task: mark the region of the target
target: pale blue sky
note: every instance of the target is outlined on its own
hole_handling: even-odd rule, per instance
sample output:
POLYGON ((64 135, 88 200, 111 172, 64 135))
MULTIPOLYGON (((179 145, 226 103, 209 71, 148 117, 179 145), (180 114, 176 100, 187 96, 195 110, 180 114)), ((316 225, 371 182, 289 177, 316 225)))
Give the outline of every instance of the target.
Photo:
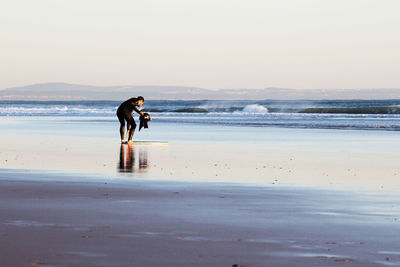
POLYGON ((196 86, 210 89, 283 87, 300 89, 321 88, 400 88, 400 0, 241 0, 146 0, 142 1, 130 0, 0 0, 0 88, 11 87, 43 82, 62 82, 97 85, 171 85, 196 86))

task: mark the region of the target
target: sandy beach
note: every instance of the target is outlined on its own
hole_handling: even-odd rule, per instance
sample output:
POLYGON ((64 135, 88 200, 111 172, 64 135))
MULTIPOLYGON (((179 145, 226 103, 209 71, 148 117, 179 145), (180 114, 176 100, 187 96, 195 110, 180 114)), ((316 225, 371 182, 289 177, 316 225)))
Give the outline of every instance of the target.
POLYGON ((313 131, 293 129, 244 129, 249 140, 232 141, 232 131, 238 129, 226 127, 211 133, 208 127, 182 127, 175 137, 170 134, 175 126, 152 124, 152 130, 137 137, 159 140, 163 131, 168 142, 167 146, 120 146, 114 129, 108 125, 87 125, 85 121, 54 120, 61 125, 68 124, 55 132, 46 119, 8 118, 2 120, 0 166, 0 257, 2 266, 280 266, 400 266, 398 235, 400 222, 399 191, 396 134, 389 132, 385 133, 325 130, 313 131), (97 127, 98 132, 90 136, 91 127, 97 127), (17 139, 26 142, 12 142, 17 139))
POLYGON ((334 266, 341 264, 356 266, 377 266, 382 265, 395 266, 400 264, 398 236, 400 224, 398 214, 399 206, 391 204, 398 196, 367 194, 356 195, 342 192, 306 189, 246 187, 232 184, 152 183, 135 182, 128 185, 101 182, 83 183, 9 182, 2 174, 0 204, 0 242, 2 266, 214 266, 304 266, 334 266))
POLYGON ((130 1, 0 0, 0 267, 323 267, 327 266, 384 267, 400 266, 400 0, 358 0, 354 1, 288 0, 280 1, 172 0, 130 1))

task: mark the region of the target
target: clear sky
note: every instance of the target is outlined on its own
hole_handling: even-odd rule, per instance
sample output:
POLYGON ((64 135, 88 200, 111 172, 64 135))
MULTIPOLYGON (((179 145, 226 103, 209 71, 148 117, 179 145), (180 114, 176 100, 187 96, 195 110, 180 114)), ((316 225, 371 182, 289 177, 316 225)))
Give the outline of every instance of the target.
POLYGON ((400 88, 400 0, 392 0, 140 0, 0 0, 0 89, 4 88, 44 82, 61 82, 96 85, 170 85, 193 86, 211 89, 225 89, 279 87, 302 89, 321 88, 400 88))

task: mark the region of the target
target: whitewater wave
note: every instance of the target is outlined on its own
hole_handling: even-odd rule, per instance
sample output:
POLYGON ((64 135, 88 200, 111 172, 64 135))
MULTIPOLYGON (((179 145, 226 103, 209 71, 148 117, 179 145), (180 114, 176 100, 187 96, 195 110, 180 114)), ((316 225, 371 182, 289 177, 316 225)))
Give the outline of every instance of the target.
POLYGON ((235 111, 234 113, 239 113, 244 114, 242 113, 249 114, 266 114, 268 113, 268 109, 265 107, 261 105, 256 104, 252 104, 244 107, 243 110, 239 111, 235 111))
MULTIPOLYGON (((234 126, 303 128, 334 129, 400 131, 400 100, 382 101, 325 101, 301 103, 284 101, 216 101, 157 101, 147 101, 145 106, 141 107, 151 114, 155 121, 162 123, 175 123, 180 124, 184 123, 203 124, 208 125, 212 124, 234 126)), ((88 117, 93 117, 95 121, 99 121, 100 117, 108 117, 110 122, 117 123, 115 113, 120 103, 119 101, 33 101, 0 101, 0 116, 21 116, 88 117)), ((133 114, 136 118, 138 114, 133 114)))
MULTIPOLYGON (((273 115, 279 116, 282 114, 303 114, 321 116, 324 114, 328 115, 349 116, 379 115, 381 116, 388 115, 397 118, 400 114, 400 100, 382 101, 310 101, 306 102, 274 101, 267 100, 261 101, 213 101, 209 100, 195 101, 151 101, 150 99, 144 108, 146 112, 163 114, 172 113, 177 115, 182 114, 203 115, 207 116, 216 115, 250 116, 259 115, 263 117, 273 115)), ((0 101, 0 116, 103 116, 115 115, 115 112, 120 103, 119 101, 11 101, 0 101)))
MULTIPOLYGON (((265 106, 257 104, 251 104, 243 107, 190 107, 178 108, 170 107, 162 109, 153 108, 145 109, 146 112, 169 113, 215 113, 240 115, 251 114, 259 115, 268 114, 293 113, 302 114, 341 114, 354 115, 391 114, 396 115, 400 114, 400 107, 395 106, 385 107, 369 107, 347 108, 329 108, 325 107, 315 108, 307 108, 299 110, 289 109, 266 108, 265 106)), ((111 115, 115 114, 117 107, 115 106, 99 107, 67 106, 61 106, 0 106, 0 115, 15 115, 20 116, 41 115, 45 116, 58 115, 111 115)))
POLYGON ((39 115, 46 116, 69 115, 105 115, 114 114, 117 108, 92 108, 72 107, 62 106, 40 107, 17 107, 0 107, 0 115, 6 115, 29 116, 34 116, 39 115))

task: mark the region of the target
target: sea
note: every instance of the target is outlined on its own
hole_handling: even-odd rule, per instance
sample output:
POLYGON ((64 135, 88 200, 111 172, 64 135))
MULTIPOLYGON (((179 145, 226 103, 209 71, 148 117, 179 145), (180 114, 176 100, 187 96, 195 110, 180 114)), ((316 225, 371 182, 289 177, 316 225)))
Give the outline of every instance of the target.
MULTIPOLYGON (((353 130, 400 131, 400 99, 392 100, 274 100, 234 101, 212 100, 194 100, 190 101, 178 100, 147 100, 142 107, 147 112, 159 123, 170 123, 182 125, 208 125, 250 127, 296 128, 307 129, 330 129, 353 130)), ((115 120, 115 113, 121 101, 4 101, 0 102, 0 117, 83 117, 93 119, 106 119, 115 120)))

